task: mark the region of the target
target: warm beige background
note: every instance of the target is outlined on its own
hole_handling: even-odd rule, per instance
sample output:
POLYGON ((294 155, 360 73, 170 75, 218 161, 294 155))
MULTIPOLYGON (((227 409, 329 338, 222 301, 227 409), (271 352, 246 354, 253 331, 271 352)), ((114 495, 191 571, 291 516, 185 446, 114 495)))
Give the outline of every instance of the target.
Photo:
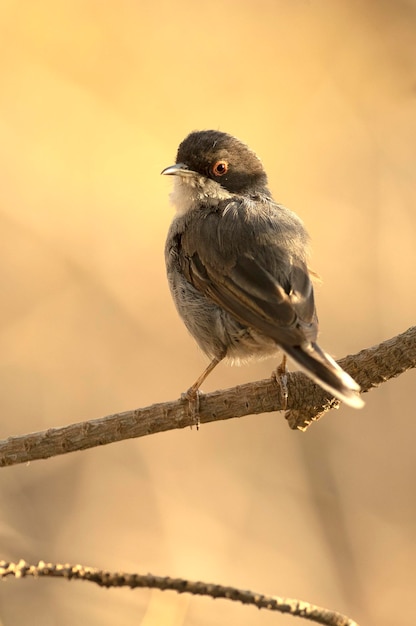
MULTIPOLYGON (((415 323, 416 89, 416 2, 391 0, 264 0, 196 2, 4 0, 0 4, 0 287, 2 292, 0 348, 1 438, 179 397, 206 364, 175 313, 166 285, 163 257, 164 238, 173 212, 167 201, 171 182, 158 173, 173 162, 178 142, 192 129, 212 127, 231 132, 250 144, 264 160, 276 198, 298 212, 311 230, 314 253, 312 265, 325 279, 317 294, 323 345, 337 356, 380 342, 415 323)), ((280 414, 207 425, 199 431, 180 431, 0 471, 0 558, 78 562, 105 568, 187 577, 301 598, 343 611, 367 626, 409 626, 414 623, 413 597, 416 578, 416 528, 414 375, 413 371, 371 393, 362 412, 343 408, 303 434, 290 432, 280 414)), ((0 586, 0 624, 6 626, 17 624, 187 626, 294 624, 293 619, 219 601, 143 591, 103 591, 89 584, 11 580, 0 586)), ((238 369, 219 367, 203 388, 207 391, 269 375, 274 362, 238 369)))

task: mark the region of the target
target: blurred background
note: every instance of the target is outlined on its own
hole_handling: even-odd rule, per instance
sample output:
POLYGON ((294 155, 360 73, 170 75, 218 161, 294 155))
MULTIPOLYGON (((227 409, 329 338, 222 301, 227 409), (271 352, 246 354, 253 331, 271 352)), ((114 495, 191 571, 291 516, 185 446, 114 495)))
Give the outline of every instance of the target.
MULTIPOLYGON (((237 2, 98 1, 4 0, 0 3, 0 363, 1 439, 180 397, 207 364, 176 314, 167 288, 163 255, 165 236, 174 212, 168 198, 172 181, 159 173, 174 161, 178 144, 191 130, 212 128, 230 132, 249 144, 262 157, 275 198, 298 213, 306 224, 314 242, 311 266, 324 278, 316 293, 323 346, 337 357, 371 346, 415 324, 416 282, 416 2, 412 0, 241 0, 237 2)), ((0 558, 70 562, 117 570, 185 577, 302 599, 347 613, 363 625, 410 626, 415 619, 405 599, 413 596, 416 579, 416 529, 414 371, 370 393, 363 411, 342 408, 303 433, 290 431, 281 414, 262 415, 153 436, 0 471, 0 558)), ((230 603, 144 590, 101 590, 90 584, 10 579, 0 586, 0 626, 38 624, 63 626, 126 624, 186 626, 295 624, 294 619, 230 603)), ((241 368, 220 365, 204 384, 204 392, 269 376, 277 362, 271 360, 241 368)))

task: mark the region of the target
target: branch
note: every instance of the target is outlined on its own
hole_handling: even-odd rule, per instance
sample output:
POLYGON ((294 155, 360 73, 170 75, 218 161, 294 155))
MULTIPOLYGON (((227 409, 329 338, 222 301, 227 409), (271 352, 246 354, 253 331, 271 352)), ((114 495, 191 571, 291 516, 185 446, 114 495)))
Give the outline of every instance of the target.
MULTIPOLYGON (((145 436, 160 432, 192 426, 194 421, 189 414, 187 400, 180 399, 172 402, 161 403, 66 426, 9 438, 0 442, 0 467, 33 461, 133 438, 145 436)), ((416 366, 416 325, 403 333, 378 345, 342 359, 338 362, 361 386, 364 393, 416 366)), ((279 386, 274 379, 271 378, 200 396, 199 421, 204 423, 285 409, 279 386)), ((330 409, 337 408, 341 404, 300 372, 288 373, 288 397, 286 418, 291 428, 305 430, 312 421, 316 420, 330 409)))
POLYGON ((353 620, 339 613, 298 600, 265 595, 221 585, 189 581, 185 579, 154 576, 150 574, 142 575, 131 573, 114 573, 104 570, 77 565, 47 564, 42 561, 37 565, 30 565, 22 560, 17 563, 11 563, 4 561, 0 561, 0 580, 9 576, 20 578, 28 576, 37 577, 51 577, 92 581, 102 587, 156 588, 163 591, 168 590, 202 596, 208 596, 214 599, 222 598, 257 607, 289 614, 307 619, 326 626, 359 626, 353 620))

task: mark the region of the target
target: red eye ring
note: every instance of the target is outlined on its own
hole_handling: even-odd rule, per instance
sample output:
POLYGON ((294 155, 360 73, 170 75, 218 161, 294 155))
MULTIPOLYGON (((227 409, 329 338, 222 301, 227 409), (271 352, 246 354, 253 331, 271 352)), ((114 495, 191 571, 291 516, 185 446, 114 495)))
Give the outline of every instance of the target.
POLYGON ((228 164, 227 162, 223 160, 218 160, 212 167, 212 172, 214 176, 220 177, 226 174, 228 170, 228 164))

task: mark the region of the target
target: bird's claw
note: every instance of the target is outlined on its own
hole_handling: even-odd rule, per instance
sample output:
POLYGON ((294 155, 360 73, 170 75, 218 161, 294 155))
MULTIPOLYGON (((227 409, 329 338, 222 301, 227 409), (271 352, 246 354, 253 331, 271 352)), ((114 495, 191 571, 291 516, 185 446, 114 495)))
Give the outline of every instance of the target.
POLYGON ((187 403, 187 409, 188 415, 191 421, 191 428, 196 425, 196 429, 199 430, 200 422, 199 414, 200 398, 200 393, 199 389, 193 389, 192 387, 180 396, 182 400, 187 403))
POLYGON ((288 398, 289 394, 288 389, 288 378, 286 368, 286 358, 284 357, 281 363, 272 374, 272 377, 278 385, 279 387, 283 405, 282 410, 285 411, 287 410, 288 398))

